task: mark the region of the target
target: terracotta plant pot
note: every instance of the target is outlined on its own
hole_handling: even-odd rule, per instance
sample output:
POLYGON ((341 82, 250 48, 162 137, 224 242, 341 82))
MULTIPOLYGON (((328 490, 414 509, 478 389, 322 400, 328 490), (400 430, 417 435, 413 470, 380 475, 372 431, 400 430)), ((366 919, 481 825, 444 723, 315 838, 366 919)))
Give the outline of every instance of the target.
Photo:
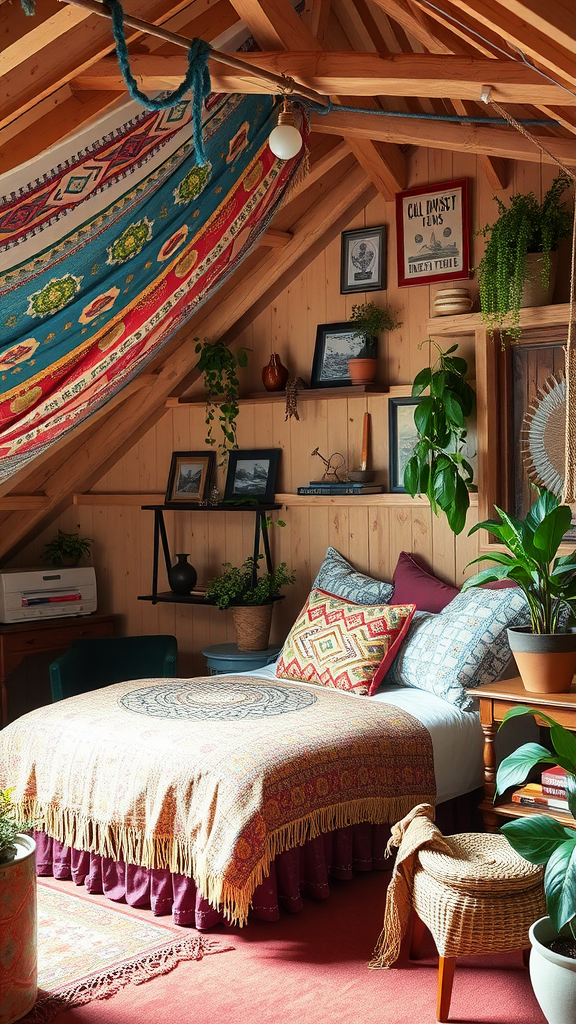
POLYGON ((17 854, 12 860, 0 864, 0 1024, 11 1024, 26 1015, 35 1003, 37 992, 37 949, 36 920, 37 916, 35 858, 36 843, 29 835, 19 834, 16 839, 17 854))
POLYGON ((269 643, 273 603, 261 605, 244 605, 232 606, 232 612, 237 638, 237 646, 240 651, 255 651, 268 649, 269 643))
POLYGON ((576 631, 553 634, 534 634, 530 627, 513 627, 508 629, 508 638, 525 690, 538 693, 561 693, 570 691, 573 677, 576 670, 576 631))
POLYGON ((353 384, 360 384, 369 383, 373 381, 376 375, 378 360, 375 358, 358 357, 353 359, 348 360, 348 369, 350 378, 353 384))
POLYGON ((521 308, 547 305, 552 302, 558 262, 558 252, 552 252, 549 280, 549 284, 547 288, 542 285, 541 276, 542 262, 543 258, 541 253, 527 253, 527 277, 524 283, 520 303, 521 308))

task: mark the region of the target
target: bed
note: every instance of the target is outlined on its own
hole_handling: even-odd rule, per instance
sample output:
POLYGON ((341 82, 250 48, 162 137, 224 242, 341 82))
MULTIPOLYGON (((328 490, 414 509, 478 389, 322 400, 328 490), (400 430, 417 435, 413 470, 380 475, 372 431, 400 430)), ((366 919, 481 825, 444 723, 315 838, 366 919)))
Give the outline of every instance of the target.
POLYGON ((142 680, 118 684, 34 711, 13 723, 0 734, 0 787, 11 785, 24 814, 42 819, 45 831, 38 834, 38 872, 71 878, 91 889, 139 906, 151 905, 156 914, 173 912, 175 923, 207 928, 222 920, 245 925, 249 910, 272 921, 281 905, 295 912, 302 904, 302 890, 319 899, 328 895, 328 874, 349 878, 355 869, 384 867, 388 827, 417 803, 430 801, 445 808, 482 785, 482 735, 477 713, 461 710, 432 693, 390 685, 370 698, 276 678, 273 665, 251 673, 186 680, 142 680))

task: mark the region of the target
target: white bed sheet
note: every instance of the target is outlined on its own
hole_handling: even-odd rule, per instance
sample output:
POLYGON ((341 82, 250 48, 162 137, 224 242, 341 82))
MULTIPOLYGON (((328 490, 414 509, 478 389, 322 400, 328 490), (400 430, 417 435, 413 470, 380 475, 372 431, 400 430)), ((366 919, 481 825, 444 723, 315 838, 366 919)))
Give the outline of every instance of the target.
MULTIPOLYGON (((391 704, 411 714, 429 730, 432 740, 437 793, 436 802, 440 803, 472 791, 483 784, 483 736, 478 712, 464 712, 448 702, 426 691, 405 687, 391 686, 369 698, 391 704)), ((275 675, 275 662, 262 668, 236 675, 249 675, 280 682, 275 675)), ((349 693, 350 700, 366 699, 349 693)), ((294 685, 310 685, 284 680, 294 685)))

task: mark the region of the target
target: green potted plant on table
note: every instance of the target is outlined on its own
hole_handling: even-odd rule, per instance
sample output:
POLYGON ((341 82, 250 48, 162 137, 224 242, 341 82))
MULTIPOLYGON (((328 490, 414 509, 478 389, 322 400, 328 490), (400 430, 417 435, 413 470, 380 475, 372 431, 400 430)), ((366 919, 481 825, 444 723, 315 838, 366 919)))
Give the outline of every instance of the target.
POLYGON ((79 533, 67 533, 59 529, 57 536, 50 543, 46 544, 42 555, 43 560, 54 566, 71 567, 77 566, 82 557, 90 555, 91 538, 80 538, 79 533))
POLYGON ((520 307, 547 304, 551 301, 554 284, 556 253, 559 243, 571 231, 571 213, 561 197, 572 182, 566 174, 562 173, 555 178, 540 204, 533 192, 526 194, 518 193, 511 197, 509 207, 495 196, 500 216, 494 224, 485 226, 479 233, 488 238, 484 254, 478 266, 479 294, 482 317, 492 332, 499 327, 516 341, 520 335, 520 307))
POLYGON ((453 355, 458 346, 454 345, 444 352, 431 338, 427 340, 438 350, 438 358, 433 366, 426 367, 415 378, 412 388, 412 397, 420 397, 427 388, 430 394, 423 398, 414 409, 414 419, 419 439, 407 464, 404 473, 404 486, 410 495, 424 494, 429 498, 432 510, 437 515, 444 511, 452 531, 458 535, 464 527, 469 506, 469 491, 473 483, 473 469, 462 453, 467 434, 466 421, 473 411, 475 400, 474 391, 466 381, 467 363, 464 359, 453 355))
POLYGON ((12 789, 0 790, 0 962, 2 966, 0 973, 0 1021, 17 1021, 33 1007, 37 993, 36 900, 36 882, 34 856, 36 843, 26 832, 34 827, 35 823, 20 818, 11 800, 12 789))
POLYGON ((247 348, 239 348, 235 354, 220 338, 214 342, 205 341, 201 343, 197 340, 195 350, 199 357, 197 368, 204 376, 204 383, 206 390, 206 415, 207 435, 205 440, 207 445, 213 446, 217 443, 213 433, 216 413, 218 409, 218 421, 222 434, 222 438, 218 445, 221 457, 219 465, 226 465, 229 450, 237 448, 236 429, 236 422, 239 411, 238 400, 239 388, 238 368, 247 367, 247 348))
MULTIPOLYGON (((531 814, 507 822, 500 828, 513 848, 530 863, 545 865, 544 885, 548 915, 533 923, 529 933, 532 950, 530 961, 530 974, 535 994, 549 1024, 565 1024, 576 1019, 576 820, 569 828, 548 814, 531 814)), ((566 770, 566 792, 570 818, 576 818, 576 736, 540 710, 518 706, 507 712, 502 725, 511 718, 526 715, 537 715, 548 724, 554 753, 537 743, 526 743, 502 761, 497 772, 496 793, 501 794, 510 787, 523 783, 530 769, 539 764, 558 764, 566 770)))
POLYGON ((470 530, 470 534, 484 528, 508 549, 508 553, 497 551, 477 557, 469 565, 488 560, 496 564, 465 581, 462 590, 489 582, 507 579, 513 581, 525 594, 530 614, 531 625, 508 628, 508 638, 525 688, 534 692, 569 692, 576 667, 576 632, 573 628, 576 618, 576 550, 560 557, 556 557, 564 536, 571 526, 571 507, 559 503, 557 496, 546 490, 540 490, 538 499, 524 520, 517 519, 496 507, 501 521, 489 520, 479 523, 470 530))
POLYGON ((354 335, 363 338, 363 344, 357 356, 348 360, 348 369, 350 378, 354 384, 367 383, 374 380, 377 368, 378 346, 377 335, 383 331, 393 331, 402 325, 387 308, 380 307, 375 303, 368 303, 352 305, 351 321, 354 325, 354 335))
POLYGON ((208 581, 206 592, 206 598, 222 610, 231 608, 237 635, 238 650, 247 651, 265 650, 268 646, 274 600, 279 598, 281 587, 295 583, 296 573, 287 569, 285 561, 281 563, 269 573, 258 575, 258 563, 263 556, 259 555, 257 559, 251 556, 245 560, 241 567, 234 566, 229 562, 223 563, 224 572, 208 581))

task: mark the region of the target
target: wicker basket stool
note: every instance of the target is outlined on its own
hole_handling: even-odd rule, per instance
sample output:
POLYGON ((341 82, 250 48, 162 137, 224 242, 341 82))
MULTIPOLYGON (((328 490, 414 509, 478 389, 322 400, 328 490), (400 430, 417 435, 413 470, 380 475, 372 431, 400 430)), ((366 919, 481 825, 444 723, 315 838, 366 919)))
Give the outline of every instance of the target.
POLYGON ((528 930, 531 924, 546 913, 543 885, 544 868, 527 862, 514 851, 504 836, 493 834, 461 834, 443 838, 451 853, 422 848, 418 851, 412 891, 412 903, 414 918, 410 956, 417 960, 425 926, 431 931, 439 954, 437 1021, 444 1022, 448 1020, 456 956, 528 948, 528 930))

